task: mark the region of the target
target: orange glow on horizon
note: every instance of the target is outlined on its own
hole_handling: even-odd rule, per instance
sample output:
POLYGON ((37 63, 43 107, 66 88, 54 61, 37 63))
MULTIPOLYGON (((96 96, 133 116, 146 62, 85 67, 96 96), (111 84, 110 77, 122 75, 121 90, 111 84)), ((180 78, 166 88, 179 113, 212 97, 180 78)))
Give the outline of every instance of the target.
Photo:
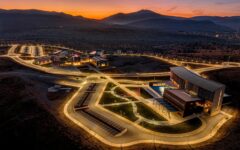
POLYGON ((240 10, 239 12, 240 5, 240 1, 236 0, 221 0, 221 2, 218 0, 211 0, 213 1, 205 0, 196 0, 193 4, 192 0, 184 0, 180 1, 176 0, 100 0, 43 0, 39 1, 35 0, 0 0, 0 8, 5 9, 36 9, 48 11, 64 12, 65 13, 76 16, 81 16, 94 19, 101 19, 120 12, 125 13, 129 13, 137 11, 144 9, 152 10, 163 15, 177 16, 182 17, 189 17, 205 15, 210 16, 240 16, 240 10))
MULTIPOLYGON (((120 13, 120 12, 104 13, 100 13, 102 14, 98 13, 90 12, 91 13, 87 12, 81 12, 83 13, 72 11, 64 11, 66 12, 62 12, 73 16, 80 16, 92 19, 102 19, 118 13, 120 13)), ((190 15, 180 16, 181 15, 176 15, 174 16, 187 17, 191 17, 190 15)), ((132 13, 130 12, 122 12, 125 13, 132 13)))
POLYGON ((62 13, 64 13, 74 16, 81 16, 86 18, 95 19, 102 19, 109 16, 114 14, 119 12, 111 12, 113 13, 104 12, 100 13, 96 12, 83 12, 69 11, 65 11, 62 13))
MULTIPOLYGON (((73 16, 80 16, 92 19, 102 19, 118 13, 130 13, 135 12, 140 10, 135 10, 137 11, 130 11, 126 12, 114 11, 110 13, 106 12, 101 13, 95 12, 84 12, 68 11, 67 11, 62 12, 73 16)), ((192 13, 184 12, 168 13, 159 12, 155 11, 157 13, 164 15, 180 17, 190 18, 196 16, 200 16, 202 15, 197 15, 192 13)), ((221 14, 215 15, 217 14, 209 14, 206 16, 223 16, 221 17, 228 16, 235 16, 233 15, 221 14)))

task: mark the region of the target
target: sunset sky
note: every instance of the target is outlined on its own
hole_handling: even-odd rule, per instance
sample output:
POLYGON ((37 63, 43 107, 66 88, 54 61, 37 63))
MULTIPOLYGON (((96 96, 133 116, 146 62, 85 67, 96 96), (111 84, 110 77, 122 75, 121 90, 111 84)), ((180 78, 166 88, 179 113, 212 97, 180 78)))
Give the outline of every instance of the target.
POLYGON ((149 9, 165 15, 171 15, 187 17, 203 15, 220 16, 240 16, 240 0, 0 0, 0 9, 39 9, 43 10, 63 12, 74 15, 81 15, 85 17, 99 19, 116 13, 121 12, 127 13, 136 11, 142 9, 149 9))

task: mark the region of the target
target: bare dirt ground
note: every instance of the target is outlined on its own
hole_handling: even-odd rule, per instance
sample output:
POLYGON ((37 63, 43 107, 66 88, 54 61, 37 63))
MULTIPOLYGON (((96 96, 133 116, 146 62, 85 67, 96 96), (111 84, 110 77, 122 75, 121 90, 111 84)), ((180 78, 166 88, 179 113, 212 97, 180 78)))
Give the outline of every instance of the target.
POLYGON ((7 46, 0 46, 0 55, 6 55, 8 51, 9 47, 7 46))
POLYGON ((8 58, 0 58, 0 70, 1 72, 6 71, 11 71, 21 69, 25 68, 24 67, 13 62, 8 58))
POLYGON ((6 71, 10 74, 0 74, 0 129, 0 143, 2 147, 8 147, 8 149, 25 149, 38 150, 55 149, 59 150, 72 149, 84 150, 93 149, 106 149, 111 147, 104 145, 91 136, 86 132, 73 124, 62 114, 64 104, 69 97, 70 96, 64 94, 62 98, 58 98, 53 101, 47 99, 47 88, 54 84, 47 80, 44 82, 37 77, 31 77, 24 75, 12 75, 10 71, 15 71, 20 69, 28 71, 28 69, 14 63, 5 58, 0 60, 1 68, 1 73, 6 71))
POLYGON ((172 65, 167 63, 154 59, 146 57, 140 56, 109 56, 108 58, 110 66, 114 66, 115 68, 103 70, 103 72, 112 73, 139 73, 154 72, 169 71, 169 67, 174 66, 172 65))
POLYGON ((33 90, 31 91, 28 90, 29 88, 34 89, 34 85, 26 81, 19 77, 11 76, 1 76, 0 81, 0 88, 1 92, 0 94, 1 98, 0 103, 0 129, 0 142, 2 147, 7 147, 9 150, 14 148, 21 149, 23 148, 28 149, 77 149, 76 144, 68 138, 65 134, 65 130, 55 118, 55 117, 43 108, 38 102, 37 98, 33 95, 38 92, 33 90))

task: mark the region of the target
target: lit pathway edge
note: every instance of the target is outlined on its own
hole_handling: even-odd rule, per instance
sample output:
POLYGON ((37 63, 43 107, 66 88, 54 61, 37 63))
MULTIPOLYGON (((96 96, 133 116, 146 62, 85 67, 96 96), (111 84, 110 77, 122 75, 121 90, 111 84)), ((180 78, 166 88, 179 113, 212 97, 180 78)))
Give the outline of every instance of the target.
POLYGON ((65 116, 74 123, 102 142, 108 145, 115 147, 125 147, 132 146, 137 144, 150 143, 164 144, 171 145, 182 145, 195 144, 203 142, 210 139, 211 138, 215 135, 222 125, 230 119, 232 118, 230 117, 224 118, 214 126, 212 130, 205 136, 196 140, 188 141, 174 142, 170 141, 168 142, 155 139, 147 140, 137 140, 132 142, 126 143, 114 143, 107 140, 101 136, 97 133, 93 131, 88 128, 78 120, 76 118, 72 117, 68 110, 71 109, 68 107, 72 107, 70 105, 71 103, 77 95, 79 91, 80 93, 81 88, 80 87, 73 96, 68 100, 64 106, 63 111, 65 116))
MULTIPOLYGON (((154 143, 172 145, 182 145, 195 144, 203 142, 211 138, 216 134, 219 129, 225 122, 231 118, 231 116, 227 115, 227 118, 225 117, 216 124, 212 125, 211 129, 198 139, 194 140, 190 140, 186 141, 185 140, 176 142, 177 141, 163 141, 160 139, 156 139, 138 140, 136 138, 136 140, 123 143, 115 143, 111 141, 108 140, 92 130, 87 127, 77 119, 70 115, 72 114, 68 111, 71 110, 71 103, 75 98, 78 92, 80 92, 81 88, 79 88, 79 89, 73 97, 68 101, 64 107, 64 113, 67 117, 68 118, 93 136, 102 142, 108 145, 115 147, 126 147, 138 144, 147 143, 154 143)), ((114 80, 100 72, 99 73, 104 76, 108 79, 114 83, 114 80)), ((196 131, 192 131, 187 134, 192 135, 190 134, 196 131)), ((181 136, 181 134, 178 135, 181 136)))
MULTIPOLYGON (((72 113, 68 110, 71 110, 71 103, 80 91, 82 88, 81 86, 72 97, 68 100, 64 106, 63 111, 64 115, 70 120, 77 125, 82 128, 93 136, 95 137, 102 142, 108 145, 116 147, 124 147, 131 146, 136 144, 147 143, 155 143, 173 145, 180 145, 195 144, 203 142, 213 137, 224 123, 228 121, 231 117, 231 116, 224 114, 225 115, 229 117, 225 118, 224 118, 216 124, 213 125, 211 130, 205 134, 207 135, 198 139, 189 141, 181 141, 177 142, 171 141, 162 141, 158 139, 151 140, 153 139, 145 140, 136 140, 131 142, 121 143, 117 143, 111 142, 107 140, 101 136, 97 133, 93 131, 88 128, 78 120, 72 116, 72 113)), ((17 56, 13 57, 11 57, 11 53, 14 53, 14 48, 15 50, 16 46, 13 46, 9 52, 7 56, 11 58, 17 62, 18 63, 27 67, 34 68, 33 65, 29 65, 29 64, 23 61, 19 61, 19 59, 17 56)), ((219 69, 219 67, 218 67, 214 67, 210 70, 219 69)), ((210 69, 208 70, 202 70, 199 72, 204 71, 209 71, 210 69)), ((111 78, 108 77, 110 81, 111 81, 111 78)), ((228 66, 224 68, 227 68, 231 66, 228 66)), ((39 68, 37 67, 35 68, 39 70, 39 68)), ((48 71, 45 72, 49 73, 48 71)), ((84 83, 85 82, 81 83, 84 84, 84 83)))

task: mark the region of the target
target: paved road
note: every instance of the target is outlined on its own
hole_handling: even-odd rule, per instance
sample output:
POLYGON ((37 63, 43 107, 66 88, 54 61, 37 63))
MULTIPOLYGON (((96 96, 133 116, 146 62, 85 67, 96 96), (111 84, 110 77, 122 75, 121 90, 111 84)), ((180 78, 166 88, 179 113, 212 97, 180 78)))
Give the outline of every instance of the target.
POLYGON ((11 56, 16 56, 15 49, 16 49, 18 45, 13 45, 13 47, 12 45, 8 51, 8 54, 6 55, 11 56))
POLYGON ((23 54, 25 52, 26 46, 24 45, 22 45, 20 49, 20 53, 23 54))
POLYGON ((38 55, 36 56, 41 56, 39 57, 44 56, 44 51, 42 46, 37 46, 38 55))
MULTIPOLYGON (((16 44, 9 49, 9 51, 10 51, 8 55, 9 56, 16 61, 16 62, 28 67, 43 71, 49 73, 55 74, 70 75, 80 75, 87 76, 91 74, 87 73, 82 73, 78 71, 71 71, 56 69, 52 68, 42 67, 38 65, 35 65, 31 63, 29 63, 23 60, 18 58, 18 56, 12 57, 10 56, 14 56, 14 49, 16 48, 16 44)), ((159 72, 155 73, 145 73, 127 74, 107 74, 108 76, 115 77, 148 77, 165 76, 169 76, 169 72, 159 72)), ((199 73, 200 73, 208 71, 221 69, 226 68, 236 67, 236 62, 235 65, 212 65, 211 67, 196 69, 192 70, 199 73)), ((162 58, 154 56, 156 59, 161 59, 162 61, 162 58)), ((168 63, 170 62, 171 63, 173 61, 169 60, 168 63)), ((21 48, 22 49, 24 46, 21 47, 21 48)), ((149 55, 145 55, 143 56, 147 56, 149 55)), ((149 56, 149 57, 153 57, 153 56, 149 56)), ((163 60, 165 61, 167 61, 168 60, 163 60)), ((239 65, 240 67, 240 62, 239 65)), ((208 65, 210 64, 205 64, 208 65)))

